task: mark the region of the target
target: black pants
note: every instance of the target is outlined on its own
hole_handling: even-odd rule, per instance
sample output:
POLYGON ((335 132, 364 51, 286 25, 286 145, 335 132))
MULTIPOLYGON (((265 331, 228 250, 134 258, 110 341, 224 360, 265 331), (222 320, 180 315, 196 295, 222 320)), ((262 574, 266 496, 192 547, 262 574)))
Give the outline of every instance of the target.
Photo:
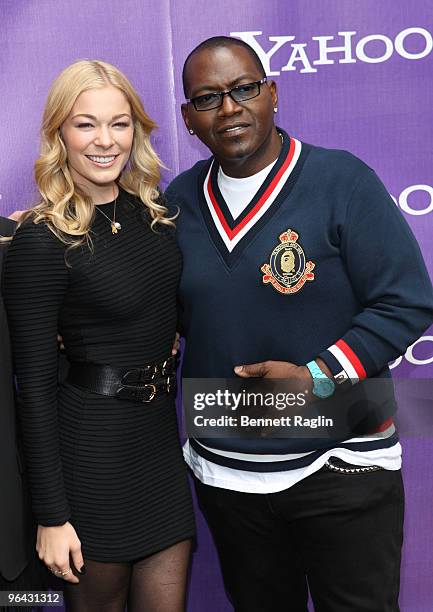
POLYGON ((400 471, 381 470, 367 473, 341 474, 325 468, 282 492, 267 494, 241 493, 205 485, 195 479, 199 503, 214 536, 221 564, 225 586, 236 612, 307 612, 308 587, 317 612, 398 612, 399 578, 403 533, 404 495, 400 471))

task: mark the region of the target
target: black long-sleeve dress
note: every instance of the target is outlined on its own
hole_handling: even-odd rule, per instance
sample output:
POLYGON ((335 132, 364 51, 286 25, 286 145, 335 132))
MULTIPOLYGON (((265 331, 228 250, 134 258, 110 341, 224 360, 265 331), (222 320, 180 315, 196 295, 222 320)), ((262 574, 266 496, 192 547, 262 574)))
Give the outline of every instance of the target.
MULTIPOLYGON (((23 400, 21 421, 31 486, 33 512, 38 523, 44 525, 59 525, 69 520, 73 524, 82 543, 84 558, 110 562, 133 561, 194 535, 194 523, 190 494, 178 438, 174 400, 165 394, 146 404, 97 395, 65 383, 58 385, 57 356, 57 332, 62 334, 69 360, 129 368, 163 360, 170 355, 176 328, 176 293, 181 267, 181 256, 171 231, 158 224, 156 232, 151 230, 149 216, 143 204, 121 189, 117 202, 116 218, 123 228, 113 236, 108 219, 98 209, 91 230, 93 253, 86 245, 66 252, 66 246, 54 236, 44 223, 36 224, 29 220, 19 228, 9 249, 4 272, 5 300, 9 318, 18 386, 23 400)), ((112 219, 114 202, 98 206, 112 219)))

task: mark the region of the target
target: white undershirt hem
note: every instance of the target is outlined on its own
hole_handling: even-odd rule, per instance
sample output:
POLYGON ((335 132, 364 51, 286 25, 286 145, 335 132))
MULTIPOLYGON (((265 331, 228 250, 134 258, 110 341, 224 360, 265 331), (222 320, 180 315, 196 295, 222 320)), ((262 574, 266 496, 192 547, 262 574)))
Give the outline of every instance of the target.
POLYGON ((231 468, 214 463, 203 458, 195 451, 187 441, 183 448, 184 457, 186 462, 198 479, 205 484, 234 491, 252 493, 259 493, 263 494, 277 492, 287 489, 321 469, 328 459, 332 456, 343 460, 348 463, 361 466, 369 466, 376 465, 388 470, 397 470, 401 469, 402 448, 399 442, 388 448, 360 452, 336 447, 325 452, 313 462, 305 467, 279 472, 253 472, 231 468))

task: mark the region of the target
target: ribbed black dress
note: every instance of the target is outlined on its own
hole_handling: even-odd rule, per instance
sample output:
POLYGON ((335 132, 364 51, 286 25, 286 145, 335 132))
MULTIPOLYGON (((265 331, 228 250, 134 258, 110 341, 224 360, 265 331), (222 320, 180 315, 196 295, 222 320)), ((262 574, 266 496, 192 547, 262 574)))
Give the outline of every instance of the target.
MULTIPOLYGON (((68 384, 57 385, 57 332, 61 332, 69 360, 124 367, 135 367, 163 360, 170 355, 176 328, 176 293, 181 267, 181 257, 172 232, 159 224, 156 233, 150 229, 149 216, 143 204, 122 190, 117 200, 116 220, 123 226, 116 236, 112 234, 109 222, 98 210, 92 227, 93 254, 84 246, 69 251, 65 262, 65 246, 43 225, 28 221, 19 228, 9 249, 4 271, 5 299, 10 323, 17 379, 24 406, 20 414, 30 479, 34 514, 39 524, 50 526, 71 522, 80 538, 85 559, 110 562, 134 561, 194 535, 194 522, 189 488, 178 438, 174 400, 164 395, 147 404, 96 395, 68 384)), ((99 206, 112 219, 114 202, 99 206)))

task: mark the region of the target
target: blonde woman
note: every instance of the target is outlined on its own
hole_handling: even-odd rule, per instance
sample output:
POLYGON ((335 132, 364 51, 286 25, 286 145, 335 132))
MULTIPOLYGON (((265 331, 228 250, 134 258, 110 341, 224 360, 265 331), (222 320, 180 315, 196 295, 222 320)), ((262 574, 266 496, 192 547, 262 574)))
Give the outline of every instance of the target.
POLYGON ((115 67, 100 61, 79 61, 66 68, 55 81, 49 93, 43 118, 41 153, 34 170, 41 199, 22 222, 9 249, 5 269, 5 296, 11 331, 17 380, 24 405, 20 414, 30 478, 33 510, 38 526, 37 553, 53 573, 65 580, 67 610, 101 612, 133 611, 181 612, 184 608, 186 576, 194 527, 189 489, 178 440, 174 400, 175 363, 171 351, 176 329, 176 292, 182 261, 173 236, 174 225, 159 193, 160 162, 151 145, 149 136, 154 128, 130 82, 115 67), (57 385, 57 332, 62 334, 71 370, 65 383, 57 385))

